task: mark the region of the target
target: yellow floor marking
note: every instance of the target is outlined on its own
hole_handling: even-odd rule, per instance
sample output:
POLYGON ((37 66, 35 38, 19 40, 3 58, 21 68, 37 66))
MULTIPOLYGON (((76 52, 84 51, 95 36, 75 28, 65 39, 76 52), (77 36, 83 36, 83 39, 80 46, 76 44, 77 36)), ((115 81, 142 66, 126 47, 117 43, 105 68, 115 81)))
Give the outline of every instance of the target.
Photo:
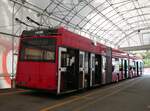
MULTIPOLYGON (((90 93, 84 96, 76 96, 76 98, 74 98, 74 99, 63 102, 59 103, 58 104, 47 107, 39 111, 46 111, 51 110, 55 108, 60 107, 69 103, 71 103, 81 99, 85 98, 89 96, 91 96, 95 94, 99 93, 99 90, 98 92, 92 93, 90 93)), ((110 89, 121 86, 120 84, 118 85, 113 86, 115 87, 109 87, 105 89, 101 89, 100 91, 108 91, 106 90, 110 89)), ((132 80, 130 81, 128 81, 122 84, 123 85, 126 83, 128 83, 132 81, 134 80, 132 80)), ((110 96, 110 93, 109 95, 107 95, 105 96, 110 96)), ((117 92, 116 90, 115 93, 117 92)), ((112 92, 111 94, 112 95, 112 92)))
POLYGON ((75 101, 81 99, 81 97, 76 97, 75 99, 69 100, 65 102, 60 103, 49 107, 45 108, 39 111, 46 111, 59 107, 67 104, 75 101))
POLYGON ((142 80, 140 80, 136 81, 137 82, 130 84, 132 85, 128 85, 128 86, 121 89, 115 91, 100 98, 94 101, 91 101, 91 102, 84 105, 80 107, 73 110, 74 111, 80 111, 84 108, 86 108, 93 104, 97 103, 97 102, 102 100, 106 98, 116 94, 123 90, 132 86, 141 81, 142 80))

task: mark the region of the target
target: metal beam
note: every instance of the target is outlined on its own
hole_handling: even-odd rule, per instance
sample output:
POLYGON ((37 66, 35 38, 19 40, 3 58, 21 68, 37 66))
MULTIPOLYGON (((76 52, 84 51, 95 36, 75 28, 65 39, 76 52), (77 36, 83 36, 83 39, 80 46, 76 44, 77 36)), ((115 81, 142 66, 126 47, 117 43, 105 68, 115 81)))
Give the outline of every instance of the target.
POLYGON ((148 45, 137 46, 127 47, 120 47, 119 49, 123 50, 124 51, 133 51, 146 50, 150 50, 150 44, 148 45))
MULTIPOLYGON (((43 16, 48 17, 48 18, 58 22, 60 22, 69 27, 79 31, 84 32, 87 34, 91 36, 93 36, 97 38, 99 38, 99 35, 95 34, 92 34, 88 31, 82 27, 82 31, 80 27, 73 23, 69 22, 69 23, 68 25, 67 21, 61 20, 63 19, 55 15, 51 15, 49 12, 45 11, 43 11, 45 10, 35 5, 28 2, 25 3, 27 4, 22 4, 21 2, 14 0, 9 0, 17 4, 22 6, 23 7, 28 9, 38 14, 41 14, 41 12, 43 16), (46 13, 43 13, 44 12, 46 13)), ((113 41, 107 40, 108 41, 112 42, 113 41)), ((114 44, 113 42, 112 44, 114 44)))
POLYGON ((0 34, 4 35, 8 35, 8 37, 11 36, 11 37, 15 37, 19 38, 21 36, 17 35, 11 34, 10 33, 0 32, 0 34))
POLYGON ((138 30, 146 30, 150 29, 150 27, 143 27, 145 28, 140 28, 131 32, 117 41, 115 44, 118 45, 119 44, 125 39, 132 34, 136 32, 138 32, 138 30))

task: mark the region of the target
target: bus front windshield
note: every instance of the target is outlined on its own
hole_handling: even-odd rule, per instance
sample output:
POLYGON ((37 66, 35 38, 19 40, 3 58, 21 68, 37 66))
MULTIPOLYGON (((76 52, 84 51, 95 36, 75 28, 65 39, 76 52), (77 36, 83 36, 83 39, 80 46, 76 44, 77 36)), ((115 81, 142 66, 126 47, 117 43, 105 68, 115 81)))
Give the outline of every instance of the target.
POLYGON ((55 60, 55 55, 56 39, 54 38, 31 38, 33 39, 28 38, 26 39, 22 39, 21 41, 20 56, 20 60, 25 61, 50 61, 54 62, 55 60))

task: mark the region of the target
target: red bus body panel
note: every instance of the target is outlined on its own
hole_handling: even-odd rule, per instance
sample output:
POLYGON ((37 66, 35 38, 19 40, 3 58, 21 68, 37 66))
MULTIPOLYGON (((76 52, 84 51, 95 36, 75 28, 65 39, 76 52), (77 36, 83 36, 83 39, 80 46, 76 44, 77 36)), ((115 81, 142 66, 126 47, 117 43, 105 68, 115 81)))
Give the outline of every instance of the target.
MULTIPOLYGON (((41 62, 31 61, 19 61, 19 59, 17 64, 16 81, 16 85, 19 87, 27 88, 32 89, 38 89, 52 91, 56 91, 57 89, 57 65, 58 61, 57 57, 58 58, 57 54, 58 56, 57 50, 58 50, 56 47, 56 57, 55 62, 53 63, 49 62, 45 62, 39 61, 41 62)), ((47 37, 41 37, 44 38, 54 38, 50 36, 49 37, 45 36, 47 37)), ((39 38, 35 36, 35 37, 32 38, 39 38)), ((20 48, 21 50, 21 46, 20 44, 20 48)), ((20 59, 20 55, 19 53, 19 57, 20 59)))

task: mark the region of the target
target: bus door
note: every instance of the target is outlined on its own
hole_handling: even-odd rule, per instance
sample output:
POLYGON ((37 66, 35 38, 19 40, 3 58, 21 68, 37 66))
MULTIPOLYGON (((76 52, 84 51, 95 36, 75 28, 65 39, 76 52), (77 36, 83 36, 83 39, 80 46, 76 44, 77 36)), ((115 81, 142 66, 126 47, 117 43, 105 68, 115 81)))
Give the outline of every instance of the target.
POLYGON ((127 60, 125 58, 124 63, 124 72, 125 78, 128 78, 127 71, 127 60))
POLYGON ((140 75, 144 74, 143 73, 143 65, 141 61, 140 63, 140 75))
POLYGON ((101 67, 102 69, 101 65, 102 67, 101 62, 101 56, 99 55, 95 55, 95 85, 100 85, 101 83, 101 78, 102 74, 101 76, 102 72, 102 70, 101 67))
POLYGON ((79 54, 79 51, 71 48, 64 48, 60 47, 59 50, 59 56, 58 71, 58 89, 57 93, 59 94, 61 92, 68 92, 68 91, 70 92, 78 89, 79 68, 79 59, 78 61, 79 57, 78 58, 79 54))
POLYGON ((84 68, 85 64, 84 65, 85 61, 85 52, 81 51, 79 53, 79 89, 80 89, 84 88, 85 84, 85 66, 84 68))
POLYGON ((64 79, 63 79, 65 74, 67 71, 67 49, 65 48, 60 47, 59 49, 58 62, 58 81, 57 94, 59 94, 62 90, 63 92, 64 87, 65 89, 64 83, 64 79))
POLYGON ((111 83, 112 81, 112 49, 109 47, 107 47, 106 52, 106 83, 111 83))
POLYGON ((84 63, 84 74, 85 72, 84 81, 84 88, 89 88, 90 86, 90 63, 89 65, 90 59, 90 54, 87 52, 85 52, 84 63))
POLYGON ((102 84, 106 84, 106 56, 102 56, 102 79, 101 77, 102 84))
POLYGON ((137 60, 136 64, 137 74, 139 77, 139 65, 137 60))
POLYGON ((91 54, 90 59, 90 87, 94 85, 93 84, 95 83, 95 54, 91 54))

